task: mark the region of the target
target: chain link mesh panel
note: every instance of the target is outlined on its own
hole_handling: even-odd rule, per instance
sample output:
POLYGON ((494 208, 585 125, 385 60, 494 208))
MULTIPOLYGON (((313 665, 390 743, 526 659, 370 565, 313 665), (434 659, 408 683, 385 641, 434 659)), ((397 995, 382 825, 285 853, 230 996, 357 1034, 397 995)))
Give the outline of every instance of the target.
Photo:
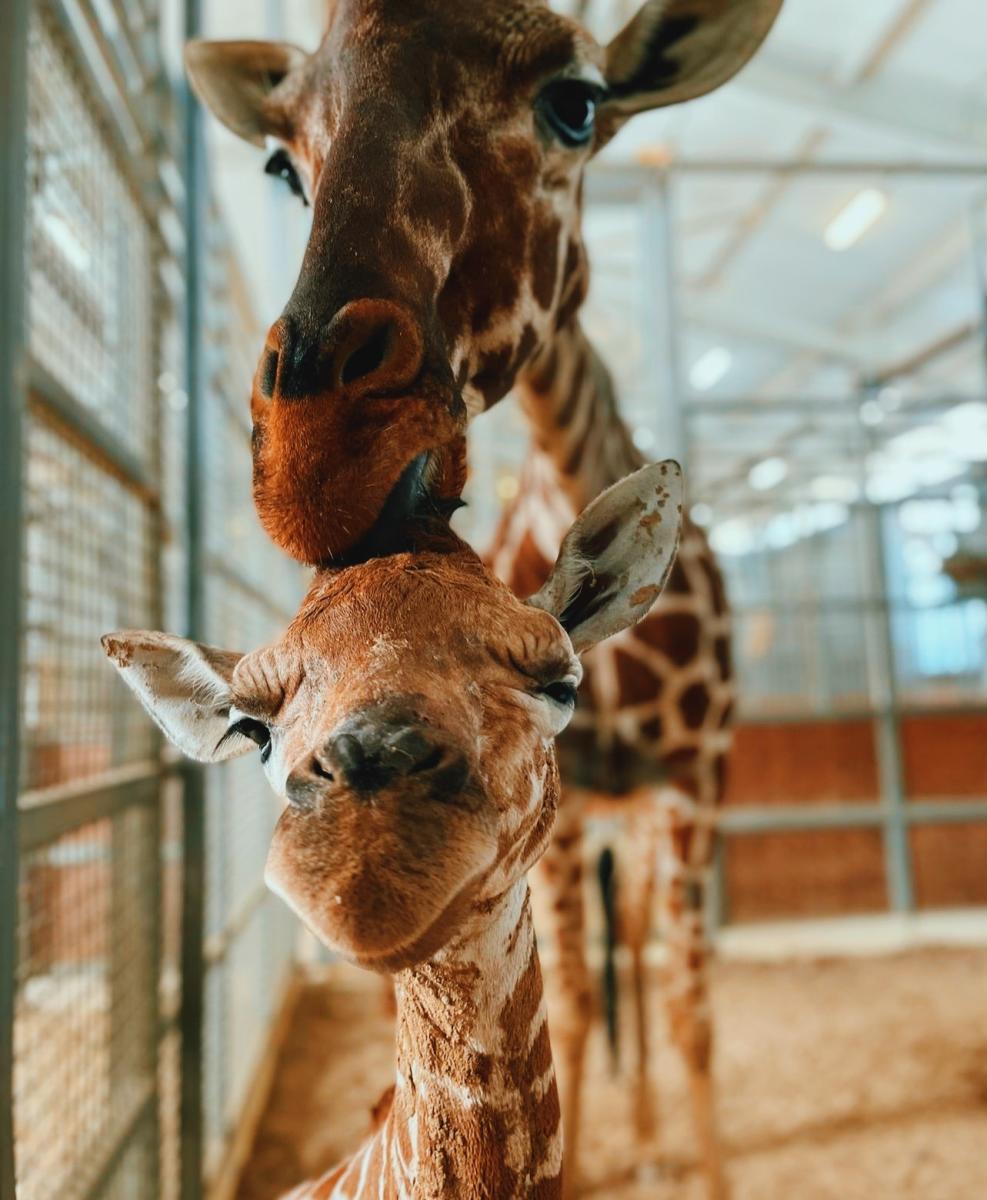
MULTIPOLYGON (((18 983, 15 1023, 15 1118, 17 1135, 19 1195, 24 1200, 68 1199, 86 1196, 110 1174, 123 1142, 130 1143, 134 1125, 144 1119, 153 1094, 157 1035, 157 896, 158 814, 154 787, 146 785, 135 793, 132 805, 107 818, 84 825, 22 857, 18 983)), ((129 1200, 155 1194, 147 1181, 126 1193, 129 1200)))
POLYGON ((108 667, 98 638, 109 630, 147 626, 156 620, 157 591, 154 517, 145 502, 93 457, 82 439, 37 416, 27 422, 27 462, 24 661, 22 783, 26 789, 43 788, 150 758, 155 754, 156 737, 149 721, 108 667))
POLYGON ((156 433, 152 383, 153 360, 152 297, 153 262, 151 232, 130 180, 120 167, 82 81, 72 48, 67 45, 46 5, 37 5, 31 32, 29 57, 30 301, 30 349, 35 361, 142 460, 150 457, 156 433))
MULTIPOLYGON (((206 925, 207 971, 203 1093, 207 1164, 220 1163, 265 1045, 267 1032, 292 958, 295 922, 282 902, 263 890, 263 869, 280 806, 272 794, 255 755, 210 770, 206 781, 206 925)), ((206 419, 207 481, 205 547, 208 564, 206 598, 206 640, 231 649, 248 651, 270 642, 290 620, 302 592, 301 572, 270 543, 261 530, 251 500, 250 428, 246 400, 260 336, 244 301, 242 286, 225 240, 214 227, 208 273, 210 300, 205 333, 208 375, 206 419)))
MULTIPOLYGON (((96 22, 89 48, 76 44, 57 1, 33 3, 29 36, 27 236, 29 407, 24 433, 24 617, 21 693, 21 848, 15 1012, 14 1110, 17 1193, 24 1200, 155 1199, 177 1175, 176 1095, 158 1083, 162 1002, 174 1004, 177 928, 176 798, 163 795, 157 732, 106 663, 99 635, 116 628, 158 626, 161 612, 161 519, 157 504, 160 328, 167 319, 157 281, 163 253, 153 201, 142 189, 142 164, 123 153, 112 123, 113 101, 94 86, 89 56, 102 35, 96 22), (168 969, 163 972, 162 931, 168 931, 168 969), (163 1144, 158 1126, 171 1130, 163 1144)), ((147 78, 158 70, 154 25, 134 9, 114 24, 114 39, 131 37, 130 18, 141 26, 147 78)))

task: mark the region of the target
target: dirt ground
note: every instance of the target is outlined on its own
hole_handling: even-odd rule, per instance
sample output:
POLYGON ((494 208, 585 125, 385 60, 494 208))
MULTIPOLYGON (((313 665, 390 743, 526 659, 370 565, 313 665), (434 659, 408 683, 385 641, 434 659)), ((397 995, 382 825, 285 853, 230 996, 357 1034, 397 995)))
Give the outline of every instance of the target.
MULTIPOLYGON (((940 949, 869 959, 837 959, 779 964, 725 963, 715 967, 713 991, 718 1033, 717 1069, 722 1127, 734 1200, 987 1200, 987 950, 940 949)), ((330 985, 309 985, 302 994, 239 1200, 273 1200, 280 1192, 329 1166, 361 1140, 369 1125, 368 1112, 392 1076, 391 1020, 382 1012, 373 980, 357 972, 339 974, 330 985)), ((631 1135, 627 1077, 612 1076, 600 1029, 591 1043, 584 1152, 584 1195, 605 1200, 704 1200, 695 1164, 683 1075, 676 1054, 663 1042, 656 1064, 661 1091, 663 1168, 638 1173, 642 1160, 631 1135)), ((652 984, 656 1015, 661 1013, 657 971, 652 984)))

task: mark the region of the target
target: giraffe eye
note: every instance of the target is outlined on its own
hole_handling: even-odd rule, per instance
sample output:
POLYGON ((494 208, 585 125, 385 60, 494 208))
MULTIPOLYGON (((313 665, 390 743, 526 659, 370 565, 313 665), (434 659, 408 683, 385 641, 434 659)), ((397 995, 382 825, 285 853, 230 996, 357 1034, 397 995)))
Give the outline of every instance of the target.
POLYGON ((596 109, 601 89, 591 82, 575 79, 556 80, 547 85, 539 95, 536 106, 544 121, 565 145, 575 147, 586 145, 594 135, 596 109))
POLYGON ((247 738, 255 743, 261 750, 261 763, 266 763, 270 756, 272 746, 270 729, 262 722, 250 717, 242 717, 231 726, 224 738, 237 735, 247 738))
POLYGON ((567 681, 559 681, 548 685, 541 689, 541 693, 559 705, 566 707, 575 707, 577 700, 577 686, 567 681))
POLYGON ((285 182, 295 196, 301 198, 304 204, 308 207, 308 202, 298 174, 287 152, 283 149, 277 149, 268 160, 264 169, 266 174, 276 177, 285 182))

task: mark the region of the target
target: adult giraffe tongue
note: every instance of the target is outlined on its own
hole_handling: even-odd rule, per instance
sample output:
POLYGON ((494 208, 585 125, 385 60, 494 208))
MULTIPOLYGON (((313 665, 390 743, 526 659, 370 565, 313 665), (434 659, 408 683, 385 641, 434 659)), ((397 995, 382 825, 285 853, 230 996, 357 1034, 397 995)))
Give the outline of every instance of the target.
POLYGON ((389 494, 377 519, 361 540, 336 561, 335 565, 349 565, 397 553, 408 548, 408 526, 415 518, 431 513, 434 509, 427 485, 427 470, 430 454, 426 451, 416 456, 404 470, 389 494))

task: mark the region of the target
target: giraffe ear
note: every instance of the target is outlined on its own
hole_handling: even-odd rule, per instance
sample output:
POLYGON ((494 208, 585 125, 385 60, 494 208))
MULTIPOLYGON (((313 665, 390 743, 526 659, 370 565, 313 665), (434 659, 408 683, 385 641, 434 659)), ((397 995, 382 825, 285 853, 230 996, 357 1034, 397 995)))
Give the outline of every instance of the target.
POLYGON ((781 9, 782 0, 648 0, 630 22, 607 47, 605 72, 609 92, 597 115, 598 144, 602 146, 629 117, 641 111, 679 103, 709 93, 725 83, 744 66, 764 41, 781 9))
POLYGON ((256 747, 245 737, 227 738, 232 697, 230 685, 234 670, 242 655, 205 646, 163 633, 126 631, 105 635, 101 640, 104 649, 123 679, 168 738, 186 755, 199 761, 218 762, 249 752, 256 747))
POLYGON ((598 496, 577 519, 563 541, 556 564, 544 586, 528 602, 553 614, 567 631, 577 652, 581 653, 601 641, 633 625, 646 616, 661 593, 674 559, 680 531, 683 489, 681 469, 675 461, 665 461, 637 471, 598 496))
POLYGON ((282 136, 286 134, 283 118, 274 112, 269 102, 271 94, 286 77, 309 57, 301 49, 286 43, 254 41, 195 41, 187 43, 184 53, 186 71, 193 90, 201 101, 223 124, 240 137, 259 146, 264 146, 267 135, 282 136))

